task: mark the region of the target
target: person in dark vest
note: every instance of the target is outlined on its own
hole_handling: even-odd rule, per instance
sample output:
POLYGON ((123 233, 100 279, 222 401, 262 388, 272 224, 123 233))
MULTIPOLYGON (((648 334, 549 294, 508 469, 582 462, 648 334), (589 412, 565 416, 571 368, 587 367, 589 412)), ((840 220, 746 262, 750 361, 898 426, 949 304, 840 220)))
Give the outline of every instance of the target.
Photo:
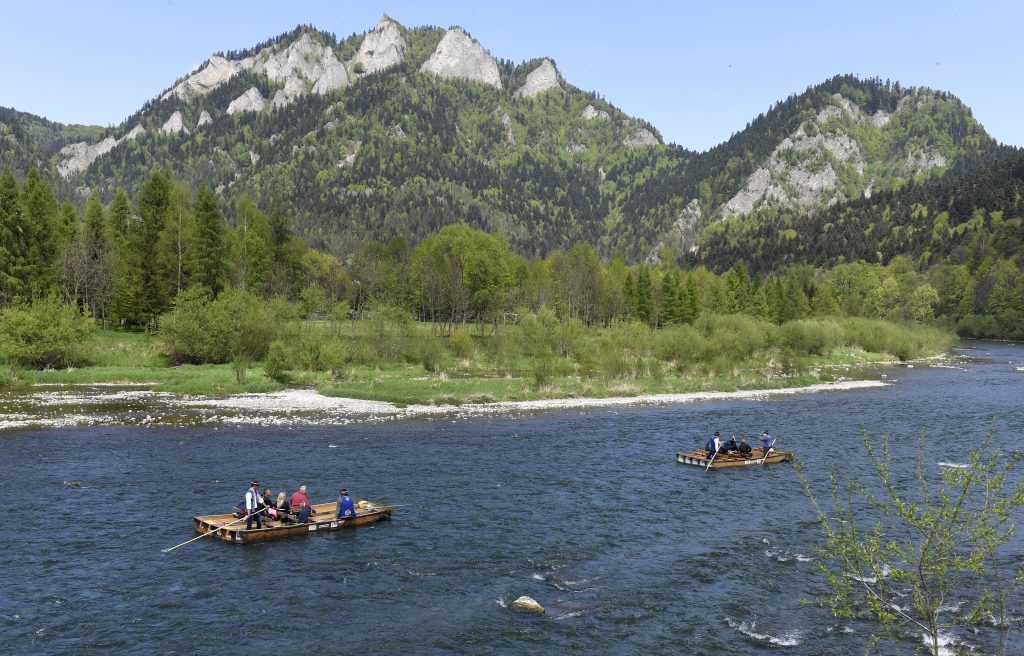
POLYGON ((738 446, 734 435, 730 440, 725 443, 722 449, 725 453, 733 453, 738 451, 738 446))
POLYGON ((260 510, 263 505, 263 501, 258 488, 260 483, 254 480, 245 494, 245 508, 247 517, 246 524, 246 530, 251 530, 254 519, 257 528, 262 528, 262 522, 260 510))
POLYGON ((752 453, 752 448, 745 439, 741 439, 738 447, 738 451, 741 455, 748 456, 752 453))
POLYGON ((353 500, 349 495, 347 489, 341 489, 338 498, 338 511, 337 516, 339 519, 356 517, 356 514, 353 500))

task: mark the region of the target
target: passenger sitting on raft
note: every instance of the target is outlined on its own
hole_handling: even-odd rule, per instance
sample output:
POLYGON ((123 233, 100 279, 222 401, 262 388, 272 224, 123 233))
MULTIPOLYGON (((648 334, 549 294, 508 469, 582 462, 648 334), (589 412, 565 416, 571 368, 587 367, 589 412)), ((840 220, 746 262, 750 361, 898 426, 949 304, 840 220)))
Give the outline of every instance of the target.
POLYGON ((281 490, 276 499, 275 508, 277 509, 278 519, 283 523, 291 523, 295 520, 293 520, 291 507, 286 497, 286 493, 281 490))
POLYGON ((300 502, 296 511, 298 523, 308 523, 310 520, 310 514, 316 512, 311 507, 304 502, 300 502))
POLYGON ((742 455, 749 456, 752 452, 752 448, 745 439, 740 441, 738 448, 738 452, 742 455))
POLYGON ((355 517, 356 513, 353 500, 349 495, 347 489, 341 489, 339 495, 337 504, 338 508, 337 516, 339 519, 355 517))
POLYGON ((735 436, 732 436, 729 441, 725 443, 721 450, 725 453, 730 453, 737 452, 739 448, 736 441, 735 436))

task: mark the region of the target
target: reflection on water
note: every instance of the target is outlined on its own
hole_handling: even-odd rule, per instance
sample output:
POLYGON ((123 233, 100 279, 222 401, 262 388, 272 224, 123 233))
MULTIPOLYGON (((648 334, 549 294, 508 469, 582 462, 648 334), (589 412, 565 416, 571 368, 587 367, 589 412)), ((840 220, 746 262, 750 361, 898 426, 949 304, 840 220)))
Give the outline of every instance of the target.
MULTIPOLYGON (((861 471, 859 428, 892 436, 895 461, 913 466, 918 430, 927 430, 931 465, 963 463, 970 444, 991 427, 1002 449, 1015 450, 1023 444, 1024 348, 981 343, 956 365, 887 369, 888 388, 675 406, 579 410, 481 418, 444 417, 343 426, 88 426, 0 432, 0 494, 11 504, 0 538, 0 653, 198 653, 229 645, 229 653, 486 653, 490 654, 585 653, 787 654, 863 653, 866 626, 834 620, 826 610, 800 603, 824 588, 813 558, 818 529, 790 465, 706 473, 674 463, 675 451, 700 445, 712 430, 751 437, 767 427, 804 460, 813 484, 824 490, 830 466, 861 471), (191 538, 191 515, 228 510, 254 477, 275 491, 307 484, 314 500, 331 500, 342 485, 359 495, 403 505, 392 520, 361 529, 241 547, 203 539, 166 555, 159 550, 191 538), (519 595, 530 595, 548 610, 542 617, 509 609, 519 595)), ((948 639, 985 652, 984 637, 971 633, 948 639)), ((1024 652, 1019 633, 1011 653, 1024 652)), ((919 637, 904 644, 910 654, 919 637)), ((1024 553, 1020 537, 1013 553, 1024 553)))

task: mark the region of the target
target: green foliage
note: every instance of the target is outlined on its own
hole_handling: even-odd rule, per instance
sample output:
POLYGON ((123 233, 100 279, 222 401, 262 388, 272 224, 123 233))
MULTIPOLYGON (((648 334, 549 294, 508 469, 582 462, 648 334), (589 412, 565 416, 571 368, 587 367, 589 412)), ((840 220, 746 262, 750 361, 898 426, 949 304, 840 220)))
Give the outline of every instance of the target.
POLYGON ((824 539, 817 562, 830 587, 823 600, 839 618, 868 618, 876 624, 879 636, 898 641, 906 631, 925 637, 925 651, 936 656, 943 652, 942 634, 957 626, 996 637, 999 654, 1006 654, 1006 637, 1014 624, 1007 605, 1024 569, 1007 560, 1000 548, 1016 534, 1015 521, 1024 503, 1024 479, 1012 477, 1018 457, 1007 458, 991 448, 992 434, 966 455, 966 466, 943 468, 939 481, 925 464, 931 462, 922 431, 915 480, 910 480, 892 465, 888 439, 883 437, 880 450, 866 433, 862 434, 872 477, 832 475, 831 503, 824 507, 802 473, 801 480, 818 516, 824 539))
POLYGON ((276 339, 269 344, 268 351, 263 362, 263 366, 266 376, 278 382, 287 382, 287 371, 293 367, 292 351, 286 343, 280 339, 276 339))
POLYGON ((472 339, 467 330, 456 330, 449 339, 449 347, 456 356, 462 358, 469 358, 474 352, 474 347, 472 339))
POLYGON ((27 304, 21 303, 0 310, 0 359, 28 367, 37 368, 70 367, 83 365, 91 339, 96 331, 94 324, 80 313, 76 306, 63 304, 56 296, 52 295, 27 304))
POLYGON ((216 300, 211 300, 205 287, 193 287, 176 296, 174 309, 160 317, 160 336, 167 349, 168 354, 175 363, 227 363, 240 356, 253 360, 262 360, 272 342, 281 331, 284 318, 289 314, 289 308, 262 299, 247 292, 227 289, 216 300))

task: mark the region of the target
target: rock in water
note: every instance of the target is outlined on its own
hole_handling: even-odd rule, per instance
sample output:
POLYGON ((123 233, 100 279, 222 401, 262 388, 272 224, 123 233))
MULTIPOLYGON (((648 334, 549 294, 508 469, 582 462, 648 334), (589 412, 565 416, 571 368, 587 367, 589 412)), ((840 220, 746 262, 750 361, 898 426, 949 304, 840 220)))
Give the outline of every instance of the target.
POLYGON ((476 81, 496 87, 500 89, 502 85, 497 64, 493 57, 476 41, 464 32, 461 28, 455 27, 447 31, 431 56, 421 67, 421 71, 430 73, 446 79, 455 78, 462 78, 476 81))
POLYGON ((533 598, 524 595, 516 599, 512 604, 512 608, 532 612, 541 613, 545 612, 544 608, 535 600, 533 598))

